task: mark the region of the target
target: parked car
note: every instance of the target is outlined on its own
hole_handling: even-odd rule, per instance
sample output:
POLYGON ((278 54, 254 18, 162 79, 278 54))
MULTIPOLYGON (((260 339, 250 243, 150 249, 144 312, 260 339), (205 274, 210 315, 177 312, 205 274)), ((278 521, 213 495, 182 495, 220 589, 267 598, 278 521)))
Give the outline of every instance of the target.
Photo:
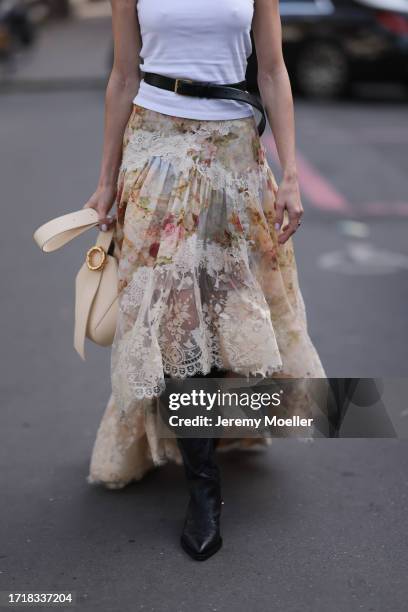
POLYGON ((10 31, 7 23, 4 22, 1 17, 1 12, 0 14, 0 62, 4 63, 4 62, 8 60, 12 52, 12 40, 10 31))
MULTIPOLYGON (((323 98, 337 97, 345 93, 353 82, 376 81, 400 82, 408 85, 408 0, 280 0, 284 57, 294 89, 308 97, 323 98)), ((256 75, 257 71, 256 52, 249 58, 246 76, 249 91, 257 92, 256 75)), ((109 71, 112 65, 113 53, 110 49, 108 63, 109 71)))
POLYGON ((68 18, 71 14, 71 4, 70 0, 22 0, 38 21, 41 21, 48 18, 68 18))
POLYGON ((26 46, 33 43, 35 34, 34 30, 34 26, 30 18, 28 9, 25 3, 21 0, 0 0, 0 22, 3 32, 7 31, 7 38, 8 36, 10 51, 16 44, 26 46))
MULTIPOLYGON (((408 83, 408 0, 280 0, 284 52, 285 60, 294 88, 304 95, 311 97, 336 97, 347 91, 351 83, 358 81, 391 81, 408 83)), ((254 58, 251 58, 247 76, 250 83, 255 65, 254 58)))

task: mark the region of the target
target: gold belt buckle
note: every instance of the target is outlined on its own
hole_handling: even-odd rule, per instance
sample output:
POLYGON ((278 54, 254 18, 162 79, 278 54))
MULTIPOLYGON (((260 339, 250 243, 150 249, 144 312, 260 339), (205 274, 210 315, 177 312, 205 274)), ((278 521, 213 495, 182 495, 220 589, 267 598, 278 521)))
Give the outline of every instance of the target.
POLYGON ((175 82, 174 91, 176 93, 178 93, 178 89, 180 82, 189 83, 193 83, 193 80, 189 79, 180 78, 176 78, 175 82))
POLYGON ((95 245, 88 250, 86 254, 86 263, 90 271, 97 271, 102 269, 106 263, 107 255, 104 249, 100 246, 95 245), (101 254, 101 261, 97 264, 92 264, 92 255, 96 253, 101 254))

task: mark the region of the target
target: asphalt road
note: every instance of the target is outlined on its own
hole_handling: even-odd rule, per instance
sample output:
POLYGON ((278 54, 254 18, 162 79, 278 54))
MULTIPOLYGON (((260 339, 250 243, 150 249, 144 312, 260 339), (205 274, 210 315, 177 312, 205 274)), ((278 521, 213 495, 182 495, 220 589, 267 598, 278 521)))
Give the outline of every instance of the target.
MULTIPOLYGON (((0 96, 0 176, 3 230, 0 246, 0 269, 3 277, 1 394, 2 400, 0 556, 0 591, 76 591, 80 611, 216 611, 355 612, 404 612, 407 598, 406 571, 407 442, 396 440, 319 440, 309 444, 279 439, 266 453, 224 455, 221 460, 226 503, 223 521, 224 549, 205 564, 193 563, 177 547, 186 499, 181 470, 171 465, 154 472, 142 482, 115 493, 85 483, 92 442, 109 393, 109 351, 88 345, 85 365, 72 349, 74 276, 90 243, 89 234, 54 254, 42 255, 31 239, 33 229, 50 218, 81 207, 96 184, 102 134, 102 91, 76 91, 38 94, 12 94, 0 96)), ((325 106, 298 104, 298 137, 306 211, 304 225, 296 237, 297 260, 311 334, 330 376, 407 377, 407 219, 404 202, 408 199, 405 110, 404 104, 351 104, 325 106)))

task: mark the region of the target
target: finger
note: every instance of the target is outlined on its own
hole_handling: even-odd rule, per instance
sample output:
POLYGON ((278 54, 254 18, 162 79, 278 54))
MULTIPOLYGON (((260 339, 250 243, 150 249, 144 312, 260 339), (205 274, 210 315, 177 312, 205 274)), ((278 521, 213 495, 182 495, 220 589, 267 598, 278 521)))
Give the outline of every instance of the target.
POLYGON ((299 224, 301 220, 303 212, 302 210, 298 210, 294 211, 289 209, 288 213, 289 219, 289 225, 290 225, 296 228, 299 224))
POLYGON ((278 240, 279 244, 283 244, 297 231, 298 225, 288 224, 283 229, 284 231, 279 235, 278 240))
POLYGON ((281 234, 278 239, 278 244, 282 245, 288 241, 289 239, 295 232, 291 230, 289 230, 286 232, 281 234))
POLYGON ((280 235, 284 242, 294 233, 296 232, 301 224, 300 218, 296 214, 295 218, 291 218, 289 222, 282 228, 282 232, 280 235))
POLYGON ((114 215, 110 214, 109 214, 105 216, 107 217, 103 217, 103 222, 108 223, 106 224, 111 225, 113 222, 114 224, 115 219, 114 215))
POLYGON ((105 216, 99 219, 99 228, 103 231, 108 231, 111 227, 114 222, 114 218, 110 215, 105 216))
POLYGON ((280 203, 277 203, 276 206, 275 227, 275 228, 278 232, 283 222, 284 212, 284 205, 280 203))

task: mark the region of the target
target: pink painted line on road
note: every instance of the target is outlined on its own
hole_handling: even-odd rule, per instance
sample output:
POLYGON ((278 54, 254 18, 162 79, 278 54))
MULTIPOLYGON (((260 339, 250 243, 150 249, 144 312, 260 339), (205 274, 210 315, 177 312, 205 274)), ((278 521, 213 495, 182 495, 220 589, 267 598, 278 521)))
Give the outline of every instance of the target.
MULTIPOLYGON (((297 151, 296 155, 299 180, 301 189, 312 205, 320 209, 348 213, 352 212, 352 207, 345 197, 325 178, 297 151)), ((273 156, 276 161, 279 161, 273 136, 268 133, 263 139, 269 153, 273 156)))

